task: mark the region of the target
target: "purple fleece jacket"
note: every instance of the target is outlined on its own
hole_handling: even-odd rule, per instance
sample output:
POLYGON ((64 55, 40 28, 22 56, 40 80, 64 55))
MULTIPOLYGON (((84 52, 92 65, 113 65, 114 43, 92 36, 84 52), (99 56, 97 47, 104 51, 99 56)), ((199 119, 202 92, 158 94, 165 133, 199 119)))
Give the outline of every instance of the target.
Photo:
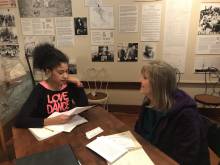
POLYGON ((143 105, 142 110, 136 123, 135 127, 135 131, 145 138, 153 144, 172 158, 182 165, 210 165, 208 148, 207 135, 207 129, 199 114, 197 110, 195 101, 191 97, 181 90, 177 89, 174 95, 175 102, 171 109, 166 113, 148 107, 143 105))

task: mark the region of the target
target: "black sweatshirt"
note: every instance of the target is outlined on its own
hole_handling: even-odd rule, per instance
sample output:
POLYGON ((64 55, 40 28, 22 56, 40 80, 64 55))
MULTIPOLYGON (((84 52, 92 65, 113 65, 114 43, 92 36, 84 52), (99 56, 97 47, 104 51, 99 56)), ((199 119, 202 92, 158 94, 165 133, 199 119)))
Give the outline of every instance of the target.
POLYGON ((77 106, 87 106, 88 104, 88 100, 85 93, 83 88, 76 87, 75 84, 70 83, 69 82, 65 88, 59 91, 53 91, 46 88, 39 83, 33 90, 30 95, 29 97, 23 105, 20 112, 19 113, 16 118, 15 125, 15 127, 26 128, 32 128, 43 127, 44 125, 44 118, 46 118, 51 114, 56 111, 56 112, 60 112, 67 111, 77 106))

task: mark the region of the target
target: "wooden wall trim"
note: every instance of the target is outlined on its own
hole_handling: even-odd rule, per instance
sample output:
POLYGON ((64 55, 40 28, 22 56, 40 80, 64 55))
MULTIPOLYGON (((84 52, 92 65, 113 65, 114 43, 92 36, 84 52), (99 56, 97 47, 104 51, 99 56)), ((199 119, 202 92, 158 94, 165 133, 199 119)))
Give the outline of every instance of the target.
POLYGON ((108 105, 108 108, 110 112, 118 112, 132 114, 136 114, 140 112, 141 106, 137 105, 125 105, 115 104, 112 104, 108 105))
MULTIPOLYGON (((107 105, 109 106, 109 112, 116 112, 130 114, 139 114, 141 109, 141 106, 137 105, 128 105, 112 104, 107 105)), ((220 108, 198 108, 199 113, 219 123, 220 123, 220 108)))
MULTIPOLYGON (((140 88, 140 82, 108 82, 108 89, 118 89, 127 90, 125 89, 134 90, 139 90, 140 88)), ((205 86, 205 84, 201 82, 181 82, 177 85, 180 87, 190 87, 194 86, 202 88, 206 87, 205 86)), ((89 82, 91 88, 94 88, 95 86, 95 81, 82 81, 83 84, 85 88, 89 88, 88 85, 89 82)), ((208 83, 208 87, 212 87, 214 83, 215 82, 210 82, 212 83, 208 83)), ((105 81, 101 83, 103 84, 104 87, 107 83, 106 81, 105 81)), ((99 87, 100 86, 100 82, 96 82, 96 85, 99 87)))
MULTIPOLYGON (((140 84, 139 82, 107 82, 106 81, 102 82, 103 85, 101 86, 106 87, 104 86, 108 83, 108 89, 138 89, 140 88, 140 84)), ((94 88, 95 86, 95 82, 93 81, 85 82, 87 81, 82 81, 83 84, 85 88, 89 88, 88 85, 89 82, 91 88, 94 88)), ((100 85, 100 82, 96 82, 96 84, 99 88, 100 85)))

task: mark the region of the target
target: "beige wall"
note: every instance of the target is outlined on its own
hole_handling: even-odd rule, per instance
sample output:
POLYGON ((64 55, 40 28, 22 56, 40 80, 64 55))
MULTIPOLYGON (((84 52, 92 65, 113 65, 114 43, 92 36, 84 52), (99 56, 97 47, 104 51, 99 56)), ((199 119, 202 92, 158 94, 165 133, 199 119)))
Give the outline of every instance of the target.
MULTIPOLYGON (((78 72, 77 76, 82 80, 86 80, 86 76, 85 71, 90 66, 99 68, 103 67, 107 69, 108 73, 108 80, 112 81, 133 82, 138 81, 140 68, 143 66, 146 61, 143 61, 140 52, 142 43, 140 41, 140 33, 118 33, 118 5, 122 3, 130 4, 137 4, 139 8, 139 30, 140 32, 141 12, 141 5, 147 2, 134 2, 134 0, 103 0, 103 3, 113 5, 114 9, 115 27, 114 31, 115 43, 115 62, 97 63, 92 63, 91 60, 90 50, 91 46, 90 41, 90 29, 88 29, 88 35, 84 36, 75 36, 75 43, 73 47, 67 48, 59 48, 63 51, 73 60, 77 62, 78 72), (130 63, 121 63, 117 62, 117 43, 121 42, 139 42, 139 58, 138 62, 130 63)), ((188 48, 186 60, 186 68, 181 80, 183 86, 185 87, 180 87, 185 90, 192 95, 203 92, 204 90, 202 86, 197 84, 203 82, 203 75, 195 74, 193 73, 195 53, 196 39, 197 29, 199 18, 200 6, 200 2, 220 2, 220 0, 193 0, 191 23, 190 21, 190 32, 188 44, 188 48), (184 86, 184 83, 193 83, 189 85, 184 86)), ((138 105, 141 103, 142 97, 137 90, 109 90, 110 98, 110 103, 115 104, 121 104, 138 105)), ((72 0, 73 17, 87 17, 89 27, 89 19, 88 8, 84 6, 84 0, 72 0)), ((162 45, 163 38, 165 2, 165 0, 157 1, 158 3, 162 3, 163 8, 162 9, 161 38, 160 42, 157 42, 157 59, 161 59, 162 45)), ((17 13, 17 26, 19 33, 20 56, 23 60, 26 66, 24 58, 23 42, 20 24, 20 19, 17 13)), ((17 9, 14 10, 18 13, 17 9)))

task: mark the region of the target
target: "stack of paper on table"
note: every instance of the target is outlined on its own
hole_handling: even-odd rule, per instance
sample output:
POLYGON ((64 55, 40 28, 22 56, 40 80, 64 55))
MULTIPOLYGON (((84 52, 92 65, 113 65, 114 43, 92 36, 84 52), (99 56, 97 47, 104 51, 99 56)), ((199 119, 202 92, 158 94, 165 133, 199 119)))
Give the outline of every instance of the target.
POLYGON ((140 149, 136 149, 130 150, 124 155, 120 158, 114 162, 112 163, 108 163, 108 165, 154 165, 154 163, 152 161, 143 149, 144 148, 138 148, 140 149))
POLYGON ((78 115, 76 115, 73 114, 78 114, 86 110, 87 110, 93 106, 86 106, 84 107, 77 107, 71 110, 59 113, 60 112, 55 112, 48 117, 49 118, 57 116, 63 114, 68 115, 70 116, 75 115, 73 116, 73 117, 69 122, 64 124, 52 125, 46 126, 42 128, 29 128, 30 132, 34 135, 36 139, 40 141, 46 139, 62 132, 70 132, 77 126, 86 122, 88 122, 86 119, 78 115))
POLYGON ((93 141, 88 144, 87 143, 87 147, 94 151, 107 160, 109 165, 129 165, 133 164, 144 165, 154 165, 154 164, 142 148, 142 147, 137 141, 130 131, 128 131, 121 133, 107 136, 103 136, 99 137, 93 141))
POLYGON ((99 137, 95 139, 95 140, 88 144, 86 146, 97 153, 98 154, 104 158, 109 162, 113 162, 124 154, 128 151, 127 149, 120 146, 119 146, 110 140, 106 138, 103 136, 104 137, 99 137))

